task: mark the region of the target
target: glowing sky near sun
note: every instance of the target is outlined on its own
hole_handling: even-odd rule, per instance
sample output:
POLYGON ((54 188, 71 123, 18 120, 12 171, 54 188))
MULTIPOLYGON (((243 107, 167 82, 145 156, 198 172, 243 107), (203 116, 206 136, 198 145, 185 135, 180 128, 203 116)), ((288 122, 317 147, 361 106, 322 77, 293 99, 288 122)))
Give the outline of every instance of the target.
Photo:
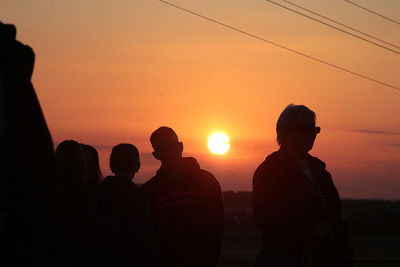
MULTIPOLYGON (((152 131, 163 124, 174 128, 184 143, 185 155, 197 157, 202 167, 213 172, 226 190, 250 190, 253 171, 268 154, 277 149, 275 138, 275 123, 281 111, 290 103, 305 104, 317 113, 317 123, 322 129, 312 153, 326 162, 343 197, 367 197, 400 198, 400 92, 328 67, 179 11, 153 0, 133 1, 118 0, 114 1, 17 1, 5 0, 0 2, 0 18, 3 22, 16 24, 19 40, 32 46, 36 53, 36 63, 33 81, 55 143, 68 138, 97 146, 100 153, 103 173, 109 174, 107 159, 112 146, 122 142, 133 142, 142 153, 142 168, 137 177, 138 182, 146 181, 153 175, 159 164, 151 155, 149 137, 152 131), (214 132, 227 132, 231 140, 229 152, 221 157, 210 152, 207 145, 208 137, 214 132)), ((173 2, 268 39, 400 87, 400 56, 389 52, 320 25, 261 0, 248 1, 236 0, 177 0, 173 2)), ((297 3, 396 44, 400 44, 399 27, 340 1, 295 0, 297 3)), ((381 1, 365 0, 362 4, 400 21, 400 0, 381 1)))

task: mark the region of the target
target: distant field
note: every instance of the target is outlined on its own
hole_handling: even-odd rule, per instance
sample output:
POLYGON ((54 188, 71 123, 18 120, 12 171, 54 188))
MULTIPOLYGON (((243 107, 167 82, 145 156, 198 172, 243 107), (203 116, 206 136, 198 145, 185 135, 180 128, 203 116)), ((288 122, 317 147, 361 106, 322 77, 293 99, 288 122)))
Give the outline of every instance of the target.
MULTIPOLYGON (((358 199, 344 199, 342 202, 344 218, 353 234, 353 238, 356 249, 355 262, 355 267, 400 267, 400 201, 358 199)), ((261 231, 258 231, 252 213, 252 197, 251 192, 237 192, 229 191, 224 193, 226 230, 221 261, 218 267, 240 267, 253 266, 261 245, 261 231)))
MULTIPOLYGON (((379 267, 400 267, 400 235, 380 234, 365 234, 355 236, 353 237, 356 249, 355 267, 370 267, 374 266, 379 267)), ((261 242, 261 232, 249 230, 245 231, 239 230, 241 231, 228 231, 225 235, 223 250, 219 267, 239 267, 253 266, 259 250, 261 242)))
POLYGON ((226 267, 230 266, 234 267, 239 266, 253 266, 259 250, 261 243, 261 239, 262 233, 258 231, 233 231, 229 232, 226 232, 225 235, 221 260, 219 266, 227 266, 226 267))
POLYGON ((360 235, 362 234, 354 236, 356 248, 356 256, 355 267, 370 267, 374 266, 381 267, 400 267, 400 234, 366 234, 360 235))

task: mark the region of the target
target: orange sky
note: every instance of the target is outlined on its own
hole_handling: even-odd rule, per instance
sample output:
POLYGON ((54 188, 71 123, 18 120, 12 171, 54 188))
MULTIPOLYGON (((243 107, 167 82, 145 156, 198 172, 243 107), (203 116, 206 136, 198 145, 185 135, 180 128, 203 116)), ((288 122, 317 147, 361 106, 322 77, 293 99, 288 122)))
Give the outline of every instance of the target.
MULTIPOLYGON (((363 197, 400 198, 400 92, 328 67, 174 9, 155 0, 137 1, 6 1, 0 1, 0 18, 3 22, 16 24, 18 31, 18 39, 32 46, 36 53, 36 63, 33 81, 55 143, 67 139, 73 139, 96 146, 100 152, 103 172, 109 174, 107 163, 110 147, 120 142, 130 142, 137 145, 142 154, 143 167, 137 178, 138 182, 147 181, 160 164, 151 158, 149 136, 158 126, 167 125, 174 128, 184 143, 187 154, 195 156, 203 168, 213 172, 226 190, 250 190, 252 173, 266 155, 278 148, 275 139, 275 123, 281 111, 288 103, 305 104, 317 113, 317 123, 323 128, 312 153, 326 162, 342 197, 363 197), (217 130, 225 131, 232 139, 230 152, 223 156, 210 155, 207 148, 207 136, 217 130)), ((395 85, 400 87, 400 56, 320 25, 262 0, 225 0, 177 1, 173 2, 278 43, 395 85)), ((400 30, 398 26, 341 1, 292 0, 297 3, 395 44, 400 45, 400 30)), ((400 21, 400 2, 395 0, 385 2, 369 0, 361 4, 400 21)))

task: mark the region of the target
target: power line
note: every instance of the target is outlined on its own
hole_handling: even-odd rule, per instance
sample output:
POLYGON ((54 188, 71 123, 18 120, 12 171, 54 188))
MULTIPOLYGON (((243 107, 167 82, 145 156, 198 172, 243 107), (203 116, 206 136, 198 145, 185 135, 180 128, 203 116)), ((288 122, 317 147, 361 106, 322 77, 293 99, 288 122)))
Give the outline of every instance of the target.
POLYGON ((268 40, 240 29, 200 14, 185 8, 163 0, 156 0, 158 1, 180 10, 191 14, 209 21, 230 29, 235 31, 246 35, 259 40, 273 45, 302 56, 324 64, 337 69, 374 82, 396 90, 400 91, 400 87, 395 86, 388 83, 383 82, 376 79, 345 68, 328 62, 318 58, 308 55, 304 53, 288 47, 279 44, 268 40))
POLYGON ((335 23, 346 28, 362 34, 376 40, 391 46, 396 48, 400 49, 400 46, 398 46, 389 42, 383 40, 377 37, 373 36, 369 34, 347 25, 344 24, 338 21, 325 16, 318 13, 314 11, 299 5, 294 3, 287 0, 281 0, 300 9, 304 10, 327 20, 335 23))
POLYGON ((312 17, 300 12, 283 5, 280 4, 271 0, 264 0, 266 1, 283 8, 288 10, 297 14, 305 17, 315 21, 329 27, 347 34, 359 39, 360 39, 369 43, 387 50, 400 55, 400 52, 397 51, 377 43, 367 39, 360 36, 344 30, 332 25, 312 17))
POLYGON ((398 25, 400 25, 400 22, 399 22, 384 15, 378 13, 372 10, 362 6, 358 4, 348 0, 344 0, 344 1, 349 3, 357 7, 369 12, 378 16, 394 23, 398 25))

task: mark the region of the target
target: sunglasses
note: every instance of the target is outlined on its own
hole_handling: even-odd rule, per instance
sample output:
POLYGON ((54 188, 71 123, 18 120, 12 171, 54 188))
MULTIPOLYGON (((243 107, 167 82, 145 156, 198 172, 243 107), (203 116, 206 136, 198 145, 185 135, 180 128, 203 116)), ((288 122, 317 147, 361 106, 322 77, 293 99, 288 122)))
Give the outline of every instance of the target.
POLYGON ((319 134, 321 130, 321 128, 317 126, 315 127, 308 127, 302 126, 298 126, 293 128, 295 129, 302 133, 307 134, 319 134))

